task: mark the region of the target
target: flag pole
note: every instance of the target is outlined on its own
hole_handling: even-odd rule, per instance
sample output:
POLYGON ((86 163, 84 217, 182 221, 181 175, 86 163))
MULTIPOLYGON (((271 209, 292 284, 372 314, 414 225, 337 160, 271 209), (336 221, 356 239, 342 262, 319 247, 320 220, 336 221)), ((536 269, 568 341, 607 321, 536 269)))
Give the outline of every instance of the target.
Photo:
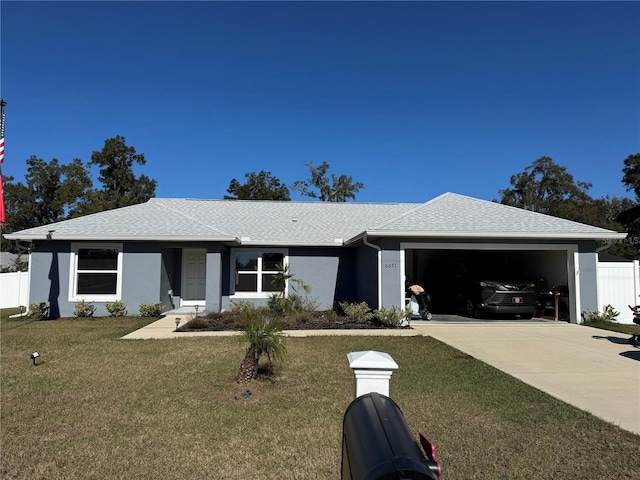
POLYGON ((2 164, 4 160, 5 129, 5 116, 4 107, 8 104, 4 99, 0 99, 0 236, 1 234, 2 227, 6 221, 6 217, 3 186, 2 164))

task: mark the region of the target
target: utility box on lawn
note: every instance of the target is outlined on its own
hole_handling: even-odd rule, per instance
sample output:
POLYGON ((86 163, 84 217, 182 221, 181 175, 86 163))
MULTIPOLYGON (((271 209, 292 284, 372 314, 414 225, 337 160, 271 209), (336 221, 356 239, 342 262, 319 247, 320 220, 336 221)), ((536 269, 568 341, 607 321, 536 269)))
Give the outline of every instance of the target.
POLYGON ((404 479, 423 480, 438 480, 441 471, 432 443, 421 434, 421 442, 426 451, 426 457, 412 436, 401 412, 396 403, 388 397, 375 392, 360 396, 351 403, 345 413, 343 423, 342 456, 342 480, 400 480, 404 479))

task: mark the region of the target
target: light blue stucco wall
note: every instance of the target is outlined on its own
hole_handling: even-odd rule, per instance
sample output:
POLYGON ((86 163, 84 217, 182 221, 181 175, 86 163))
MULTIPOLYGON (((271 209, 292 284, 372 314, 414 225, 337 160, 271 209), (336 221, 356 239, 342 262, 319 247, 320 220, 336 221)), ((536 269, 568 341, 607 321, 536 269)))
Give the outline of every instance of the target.
MULTIPOLYGON (((293 247, 288 250, 290 270, 312 288, 309 297, 318 303, 318 309, 330 309, 339 301, 365 301, 373 308, 403 307, 404 300, 403 255, 402 244, 408 242, 429 246, 431 241, 411 239, 377 239, 369 241, 381 250, 366 245, 350 248, 315 248, 293 247)), ((172 285, 179 289, 180 267, 179 263, 181 248, 207 248, 207 262, 206 311, 218 311, 229 307, 231 288, 230 248, 216 244, 166 244, 147 242, 123 243, 122 298, 130 314, 138 315, 138 306, 143 303, 163 303, 168 309, 171 301, 168 292, 172 285)), ((30 261, 30 303, 48 302, 54 316, 72 317, 76 303, 69 301, 70 265, 70 242, 35 242, 30 261)), ((562 280, 565 271, 570 284, 575 280, 574 287, 578 297, 573 300, 574 311, 594 310, 598 309, 597 288, 597 258, 595 242, 582 242, 575 244, 563 244, 548 242, 560 251, 566 251, 566 256, 554 251, 530 258, 546 258, 551 265, 546 268, 547 274, 562 280), (574 264, 573 255, 575 250, 578 264, 574 264)), ((104 303, 94 302, 97 308, 96 315, 107 315, 104 303)), ((253 300, 258 305, 266 304, 265 298, 253 300)), ((490 245, 518 245, 517 241, 490 245)), ((450 242, 452 247, 456 248, 456 242, 450 242)), ((571 321, 580 321, 573 316, 571 321)))
POLYGON ((75 305, 68 302, 70 258, 70 242, 48 242, 33 245, 30 257, 29 269, 30 273, 30 292, 29 303, 47 303, 50 308, 50 313, 53 318, 73 316, 75 305))
MULTIPOLYGON (((293 247, 286 250, 290 273, 294 275, 293 279, 299 279, 311 289, 307 295, 298 288, 297 294, 304 296, 320 310, 325 310, 334 308, 335 303, 341 301, 354 301, 356 297, 355 250, 338 248, 306 247, 293 247)), ((221 257, 222 271, 222 309, 229 309, 234 298, 230 282, 231 262, 230 252, 225 254, 221 257)), ((257 298, 248 298, 243 296, 242 301, 248 301, 257 306, 265 306, 269 299, 265 297, 257 298)), ((296 283, 290 280, 288 293, 293 295, 296 283)))
POLYGON ((589 310, 598 311, 599 309, 597 281, 597 253, 587 245, 581 244, 577 255, 578 259, 577 272, 577 277, 579 284, 580 303, 579 307, 581 311, 589 310))
POLYGON ((403 295, 404 280, 401 267, 403 260, 400 250, 400 242, 391 240, 384 240, 379 243, 382 248, 381 253, 381 263, 380 267, 382 274, 381 284, 382 298, 382 308, 389 309, 395 307, 404 309, 404 293, 403 295))
MULTIPOLYGON (((36 242, 33 246, 30 258, 30 303, 48 302, 52 318, 74 316, 76 302, 69 300, 70 296, 71 242, 53 242, 36 242)), ((140 304, 162 303, 169 306, 169 296, 164 291, 167 275, 163 265, 161 245, 152 243, 124 243, 123 247, 121 300, 125 303, 129 315, 138 315, 140 304)), ((96 307, 95 316, 107 316, 106 302, 93 301, 93 305, 96 307)), ((100 242, 91 242, 92 246, 100 242)))
MULTIPOLYGON (((291 248, 288 255, 290 271, 295 274, 295 278, 301 279, 311 289, 307 297, 317 304, 319 310, 328 310, 334 308, 335 303, 341 301, 350 301, 355 297, 354 255, 352 250, 338 248, 291 248)), ((289 293, 294 293, 295 282, 290 282, 289 293)))
MULTIPOLYGON (((162 249, 160 244, 138 243, 124 243, 123 248, 122 277, 122 300, 125 304, 129 313, 133 315, 139 314, 139 305, 144 304, 168 303, 168 296, 161 294, 160 290, 162 267, 162 249)), ((94 302, 98 307, 103 308, 104 304, 94 302)))
MULTIPOLYGON (((309 293, 306 295, 309 299, 318 304, 318 309, 325 310, 333 308, 337 281, 337 275, 339 263, 339 257, 326 255, 306 255, 299 250, 297 255, 289 254, 289 266, 290 270, 295 276, 292 280, 298 279, 303 281, 305 285, 309 287, 309 293)), ((304 293, 294 281, 289 281, 289 286, 288 290, 289 294, 294 294, 305 295, 304 293)))

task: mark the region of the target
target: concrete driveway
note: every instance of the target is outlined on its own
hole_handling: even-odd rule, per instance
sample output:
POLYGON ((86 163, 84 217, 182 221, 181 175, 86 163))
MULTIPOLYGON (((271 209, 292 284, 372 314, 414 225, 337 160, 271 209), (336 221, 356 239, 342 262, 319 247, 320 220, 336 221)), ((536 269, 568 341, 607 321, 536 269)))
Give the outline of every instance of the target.
POLYGON ((579 408, 587 411, 626 430, 640 434, 640 349, 627 343, 628 335, 566 323, 546 322, 484 322, 472 323, 467 321, 463 323, 441 322, 412 322, 412 327, 507 373, 538 389, 579 408))

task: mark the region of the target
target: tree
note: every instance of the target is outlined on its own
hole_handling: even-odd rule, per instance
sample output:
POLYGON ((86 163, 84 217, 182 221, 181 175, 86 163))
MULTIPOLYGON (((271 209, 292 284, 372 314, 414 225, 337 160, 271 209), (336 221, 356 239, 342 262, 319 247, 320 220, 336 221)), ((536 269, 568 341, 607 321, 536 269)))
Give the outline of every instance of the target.
POLYGON ((576 217, 584 205, 592 201, 588 191, 592 185, 585 182, 575 181, 572 175, 567 172, 565 167, 555 164, 551 158, 545 156, 535 161, 522 172, 511 177, 510 182, 513 188, 500 190, 501 203, 533 211, 579 221, 576 217))
MULTIPOLYGON (((57 159, 52 159, 49 163, 32 155, 27 161, 27 172, 25 176, 25 183, 15 182, 13 177, 6 177, 4 187, 7 222, 2 228, 7 233, 47 224, 66 219, 75 214, 80 207, 83 197, 92 186, 92 182, 86 169, 81 160, 75 158, 70 164, 61 165, 57 159)), ((3 248, 11 248, 3 240, 3 248)))
POLYGON ((245 184, 241 184, 237 179, 232 179, 227 190, 230 195, 225 195, 224 199, 253 200, 271 200, 290 201, 290 192, 286 185, 283 185, 278 178, 274 177, 271 172, 261 171, 257 174, 253 172, 244 175, 247 180, 245 184))
POLYGON ((307 180, 301 180, 293 182, 292 189, 299 192, 303 196, 319 199, 326 202, 345 202, 349 199, 355 199, 355 195, 364 188, 364 184, 360 182, 353 182, 353 178, 344 174, 339 176, 332 174, 330 178, 326 177, 330 166, 327 162, 323 162, 316 168, 311 161, 304 164, 310 169, 311 178, 307 180))
MULTIPOLYGON (((27 170, 24 183, 14 181, 14 177, 4 177, 4 187, 7 221, 3 226, 3 234, 52 223, 81 215, 143 202, 154 196, 155 192, 156 182, 143 175, 137 178, 132 171, 133 163, 145 165, 144 155, 136 154, 134 147, 127 147, 122 136, 106 140, 102 152, 93 152, 91 162, 85 164, 79 159, 74 159, 70 164, 61 164, 54 158, 49 163, 32 155, 27 161, 27 170), (94 189, 89 170, 90 165, 101 166, 99 179, 103 186, 102 190, 94 189)), ((15 245, 2 237, 2 250, 15 251, 15 245)))
POLYGON ((626 187, 627 191, 633 191, 635 195, 635 202, 630 202, 624 209, 620 211, 617 220, 624 225, 628 233, 637 236, 640 234, 640 153, 636 153, 628 156, 624 161, 624 166, 622 170, 623 174, 622 182, 626 187))
POLYGON ((124 137, 118 136, 105 140, 103 149, 92 153, 88 166, 100 166, 98 179, 104 187, 100 190, 92 190, 87 194, 79 212, 81 214, 87 214, 146 202, 155 195, 156 181, 144 175, 136 177, 133 171, 134 164, 145 165, 146 161, 143 154, 138 154, 134 147, 127 146, 124 137))
POLYGON ((243 332, 243 337, 248 343, 247 349, 244 358, 236 375, 236 381, 239 383, 247 383, 257 376, 261 356, 267 356, 267 369, 269 373, 273 373, 274 365, 274 360, 283 359, 286 354, 285 340, 282 331, 282 326, 278 320, 274 318, 250 318, 247 323, 243 332))
MULTIPOLYGON (((572 175, 568 173, 565 167, 555 164, 550 157, 542 157, 526 167, 524 172, 512 176, 510 181, 513 188, 500 190, 501 198, 501 203, 583 223, 617 231, 624 231, 625 227, 620 220, 620 214, 630 208, 634 202, 626 198, 608 197, 594 199, 588 194, 591 184, 585 182, 575 181, 572 175)), ((608 248, 608 253, 635 258, 638 252, 636 247, 625 244, 615 244, 608 248)), ((640 173, 636 179, 640 179, 640 173)))
POLYGON ((636 197, 636 201, 640 201, 640 153, 636 153, 628 156, 624 161, 623 174, 622 182, 626 187, 628 191, 633 191, 636 197))

